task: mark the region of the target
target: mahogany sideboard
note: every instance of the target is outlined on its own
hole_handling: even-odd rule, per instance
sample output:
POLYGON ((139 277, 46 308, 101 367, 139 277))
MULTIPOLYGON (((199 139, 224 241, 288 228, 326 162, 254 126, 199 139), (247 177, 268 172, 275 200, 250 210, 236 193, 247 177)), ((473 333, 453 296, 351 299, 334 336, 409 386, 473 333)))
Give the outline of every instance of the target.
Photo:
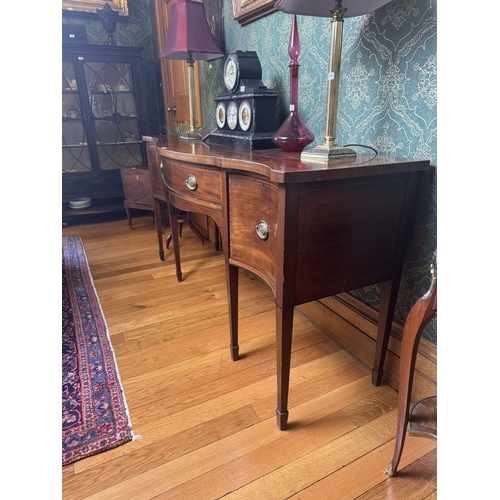
POLYGON ((382 382, 384 364, 401 276, 404 255, 411 219, 418 173, 429 168, 429 160, 413 160, 369 154, 334 160, 326 164, 302 164, 299 153, 288 153, 277 149, 252 151, 212 145, 203 142, 189 143, 175 137, 162 137, 156 140, 156 175, 160 175, 167 189, 170 219, 178 280, 182 281, 176 211, 182 210, 202 213, 211 217, 218 226, 221 236, 226 265, 230 334, 230 348, 233 361, 239 358, 238 333, 238 267, 244 268, 262 278, 274 292, 276 311, 277 385, 277 423, 280 429, 286 429, 288 417, 288 399, 294 306, 328 296, 377 283, 381 284, 382 293, 372 383, 378 385, 382 382))

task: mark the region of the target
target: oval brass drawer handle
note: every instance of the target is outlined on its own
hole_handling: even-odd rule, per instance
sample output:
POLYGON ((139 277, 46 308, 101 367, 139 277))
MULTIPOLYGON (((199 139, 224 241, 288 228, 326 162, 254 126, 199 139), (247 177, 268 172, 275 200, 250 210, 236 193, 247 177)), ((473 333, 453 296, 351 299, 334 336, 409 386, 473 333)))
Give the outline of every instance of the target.
POLYGON ((256 231, 258 236, 263 240, 267 240, 269 235, 268 224, 264 221, 260 221, 256 227, 256 231))
POLYGON ((161 177, 164 183, 166 184, 166 181, 164 175, 164 166, 162 160, 159 165, 159 166, 161 177))
POLYGON ((188 189, 192 191, 194 191, 198 188, 196 179, 193 175, 189 175, 186 180, 185 182, 188 189))

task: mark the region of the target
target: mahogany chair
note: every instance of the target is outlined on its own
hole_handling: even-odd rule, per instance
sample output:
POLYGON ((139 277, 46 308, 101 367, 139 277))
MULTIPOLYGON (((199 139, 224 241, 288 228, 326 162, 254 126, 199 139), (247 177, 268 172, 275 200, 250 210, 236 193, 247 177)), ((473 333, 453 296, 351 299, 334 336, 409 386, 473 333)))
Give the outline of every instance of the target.
POLYGON ((383 472, 392 477, 397 471, 405 440, 407 429, 409 434, 437 439, 437 397, 431 397, 420 400, 410 409, 412 385, 419 341, 424 328, 434 316, 437 310, 437 250, 433 255, 432 263, 430 267, 431 277, 431 284, 428 292, 415 303, 410 311, 404 327, 401 350, 398 405, 398 417, 395 449, 391 463, 383 472))

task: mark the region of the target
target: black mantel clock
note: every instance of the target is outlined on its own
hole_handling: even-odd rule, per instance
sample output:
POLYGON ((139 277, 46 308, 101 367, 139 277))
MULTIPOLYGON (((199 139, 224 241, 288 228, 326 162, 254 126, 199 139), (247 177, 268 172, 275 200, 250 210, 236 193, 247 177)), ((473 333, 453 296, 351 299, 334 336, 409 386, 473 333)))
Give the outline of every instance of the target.
POLYGON ((277 128, 276 108, 277 104, 277 93, 273 90, 266 87, 262 82, 262 69, 256 51, 235 51, 228 56, 224 68, 224 80, 225 88, 214 100, 216 104, 216 116, 217 128, 209 136, 209 143, 250 150, 265 149, 277 147, 272 141, 272 137, 277 128))

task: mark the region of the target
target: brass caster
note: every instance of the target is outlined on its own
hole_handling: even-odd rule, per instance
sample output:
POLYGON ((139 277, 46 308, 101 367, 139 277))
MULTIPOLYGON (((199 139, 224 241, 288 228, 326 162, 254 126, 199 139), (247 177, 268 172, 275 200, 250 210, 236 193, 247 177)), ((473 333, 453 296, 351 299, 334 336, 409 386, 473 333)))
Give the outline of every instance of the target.
POLYGON ((391 477, 395 474, 394 473, 392 466, 392 461, 386 469, 384 469, 384 474, 389 475, 387 476, 391 477))

